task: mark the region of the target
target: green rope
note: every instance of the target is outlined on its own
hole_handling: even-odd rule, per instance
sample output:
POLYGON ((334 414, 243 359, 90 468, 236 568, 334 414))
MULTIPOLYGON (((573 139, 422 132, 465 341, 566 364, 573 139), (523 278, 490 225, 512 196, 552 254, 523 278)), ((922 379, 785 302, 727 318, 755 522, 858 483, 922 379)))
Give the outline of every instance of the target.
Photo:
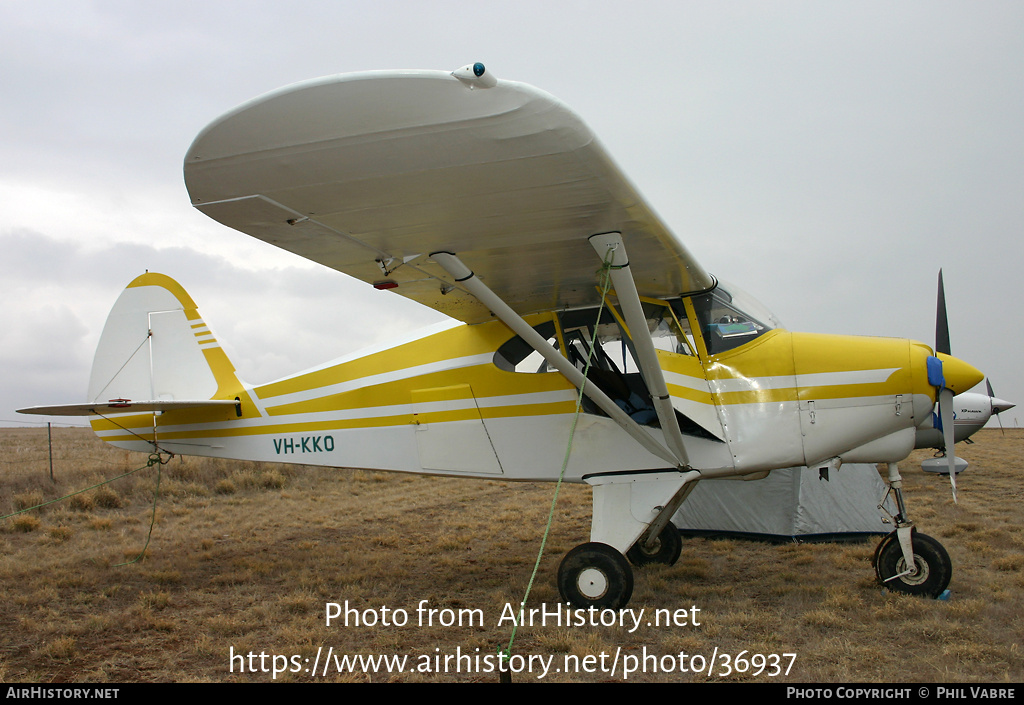
POLYGON ((601 271, 603 278, 600 304, 595 325, 595 333, 591 338, 586 364, 583 371, 584 381, 581 385, 577 397, 575 411, 566 450, 550 507, 546 526, 532 573, 517 616, 514 622, 508 645, 504 652, 506 659, 511 656, 513 643, 531 591, 537 575, 552 525, 557 501, 572 450, 574 436, 581 411, 587 372, 591 366, 597 341, 596 329, 600 323, 607 294, 610 289, 610 274, 613 248, 608 249, 601 271))
POLYGON ((142 559, 145 554, 149 544, 155 522, 156 511, 163 465, 170 461, 173 455, 169 456, 166 461, 162 460, 160 453, 151 454, 148 466, 154 465, 154 457, 155 455, 158 470, 156 485, 154 492, 153 505, 151 515, 151 521, 144 546, 140 552, 135 558, 120 564, 116 564, 112 567, 120 567, 134 563, 142 559))
POLYGON ((140 467, 96 484, 52 500, 47 501, 0 517, 0 521, 37 509, 62 501, 76 495, 84 493, 156 465, 158 466, 158 473, 150 525, 145 545, 137 557, 129 561, 113 566, 117 567, 136 562, 143 557, 148 546, 155 522, 156 506, 159 493, 160 478, 162 474, 161 466, 168 463, 173 458, 173 454, 169 454, 166 461, 160 453, 153 453, 149 457, 146 465, 140 467))

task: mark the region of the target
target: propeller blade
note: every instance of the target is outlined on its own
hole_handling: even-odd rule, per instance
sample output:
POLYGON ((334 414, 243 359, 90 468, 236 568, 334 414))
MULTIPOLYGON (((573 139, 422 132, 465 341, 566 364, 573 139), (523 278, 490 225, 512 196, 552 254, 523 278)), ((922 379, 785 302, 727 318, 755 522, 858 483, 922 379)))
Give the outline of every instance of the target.
MULTIPOLYGON (((938 369, 929 369, 929 380, 937 389, 938 415, 942 431, 944 450, 947 460, 954 504, 957 503, 956 480, 955 432, 954 423, 954 391, 948 387, 943 362, 939 361, 938 354, 951 355, 950 339, 942 272, 940 268, 938 279, 935 350, 938 369)), ((951 374, 955 375, 955 370, 951 370, 951 374)))
POLYGON ((956 491, 955 448, 953 399, 954 395, 953 391, 943 387, 939 393, 939 413, 942 429, 945 452, 948 463, 950 480, 952 489, 954 503, 957 503, 956 491))
POLYGON ((943 353, 951 356, 950 344, 950 340, 942 273, 941 268, 938 277, 937 313, 936 316, 936 334, 935 349, 936 353, 943 353))

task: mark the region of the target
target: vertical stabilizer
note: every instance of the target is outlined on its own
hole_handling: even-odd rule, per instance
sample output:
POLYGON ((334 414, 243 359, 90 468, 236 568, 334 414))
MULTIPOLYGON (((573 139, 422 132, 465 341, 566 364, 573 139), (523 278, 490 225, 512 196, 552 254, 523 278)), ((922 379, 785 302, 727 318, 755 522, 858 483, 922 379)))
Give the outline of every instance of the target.
POLYGON ((104 402, 115 399, 175 401, 181 400, 233 399, 243 391, 230 362, 199 313, 193 300, 177 282, 165 275, 147 272, 130 283, 117 300, 106 321, 93 364, 88 391, 89 402, 104 402))

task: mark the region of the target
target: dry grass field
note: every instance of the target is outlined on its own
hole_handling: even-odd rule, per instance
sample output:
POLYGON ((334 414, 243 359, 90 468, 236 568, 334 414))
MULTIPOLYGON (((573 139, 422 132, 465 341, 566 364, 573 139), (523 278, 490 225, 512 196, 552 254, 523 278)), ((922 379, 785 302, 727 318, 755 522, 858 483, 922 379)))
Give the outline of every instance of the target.
MULTIPOLYGON (((510 641, 511 625, 499 623, 505 606, 521 600, 533 568, 554 486, 438 478, 175 457, 162 471, 155 525, 145 559, 125 566, 146 544, 157 474, 153 467, 73 498, 0 521, 0 682, 105 682, 256 681, 280 681, 498 681, 487 660, 510 641), (337 669, 340 655, 407 656, 406 669, 337 669), (346 604, 376 625, 325 623, 326 604, 346 604)), ((952 504, 947 480, 920 472, 918 452, 902 465, 910 513, 922 531, 943 541, 954 563, 950 600, 936 601, 885 593, 874 581, 871 559, 875 543, 775 545, 735 540, 687 539, 676 566, 638 569, 631 609, 646 609, 642 627, 533 625, 519 628, 512 652, 520 658, 512 681, 599 681, 910 682, 1024 682, 1024 459, 1024 431, 982 431, 959 451, 972 465, 960 479, 960 505, 952 504), (647 627, 648 616, 660 609, 687 616, 685 623, 647 627), (723 676, 726 655, 743 672, 723 676), (792 654, 775 663, 754 655, 792 654), (703 659, 714 672, 693 673, 703 659), (624 665, 649 670, 624 673, 624 665)), ((81 428, 55 430, 55 483, 49 480, 45 429, 0 429, 0 516, 146 464, 146 456, 110 449, 81 428)), ((556 608, 555 574, 563 553, 589 537, 590 493, 587 487, 564 487, 529 606, 556 608)))

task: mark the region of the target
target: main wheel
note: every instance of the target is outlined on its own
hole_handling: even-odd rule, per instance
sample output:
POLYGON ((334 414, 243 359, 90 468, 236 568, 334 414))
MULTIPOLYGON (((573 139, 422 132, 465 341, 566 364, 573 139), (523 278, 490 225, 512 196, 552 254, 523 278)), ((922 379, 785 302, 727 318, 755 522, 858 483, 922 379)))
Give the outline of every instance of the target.
POLYGON ((562 599, 575 607, 585 609, 590 607, 620 609, 627 605, 633 590, 633 573, 628 561, 619 551, 603 543, 592 542, 577 546, 565 555, 558 569, 558 587, 562 599))
POLYGON ((909 570, 896 532, 892 532, 881 541, 875 555, 875 564, 876 574, 881 585, 891 590, 908 594, 919 595, 935 598, 939 597, 949 584, 952 572, 952 563, 944 547, 936 540, 926 535, 916 532, 912 533, 912 545, 914 565, 910 573, 898 577, 894 577, 909 570))
POLYGON ((669 565, 673 565, 681 555, 682 543, 678 529, 670 522, 661 531, 650 548, 643 545, 640 539, 630 548, 626 555, 630 562, 637 567, 654 563, 669 565))

